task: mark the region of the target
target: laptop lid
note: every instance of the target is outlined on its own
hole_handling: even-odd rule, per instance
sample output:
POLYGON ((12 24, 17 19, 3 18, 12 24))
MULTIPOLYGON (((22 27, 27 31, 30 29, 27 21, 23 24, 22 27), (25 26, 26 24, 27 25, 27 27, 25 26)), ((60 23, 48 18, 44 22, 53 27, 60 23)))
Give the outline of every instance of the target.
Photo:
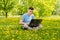
POLYGON ((32 19, 29 25, 29 27, 35 27, 39 26, 40 23, 41 25, 42 19, 32 19))

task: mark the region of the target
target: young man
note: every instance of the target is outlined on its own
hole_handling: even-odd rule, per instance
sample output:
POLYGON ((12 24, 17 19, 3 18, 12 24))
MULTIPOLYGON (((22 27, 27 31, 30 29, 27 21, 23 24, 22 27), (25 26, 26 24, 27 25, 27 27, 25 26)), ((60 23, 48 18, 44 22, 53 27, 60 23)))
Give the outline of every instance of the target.
POLYGON ((29 7, 28 12, 22 15, 22 19, 20 20, 19 24, 23 24, 23 29, 38 29, 38 28, 43 26, 41 25, 38 27, 32 28, 27 25, 30 23, 31 19, 34 19, 34 15, 32 14, 34 9, 35 8, 29 7))

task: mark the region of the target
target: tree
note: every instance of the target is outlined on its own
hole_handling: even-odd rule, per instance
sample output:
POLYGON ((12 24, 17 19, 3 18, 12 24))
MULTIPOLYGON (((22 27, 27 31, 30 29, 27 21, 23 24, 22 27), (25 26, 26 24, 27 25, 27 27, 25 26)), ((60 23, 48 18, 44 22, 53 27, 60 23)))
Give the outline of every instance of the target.
POLYGON ((42 16, 48 16, 52 15, 52 11, 53 11, 55 6, 56 0, 39 0, 41 1, 38 0, 36 5, 36 1, 35 4, 37 7, 36 6, 37 9, 35 10, 38 10, 39 17, 42 16))
POLYGON ((52 14, 55 15, 60 15, 60 0, 57 0, 55 6, 54 10, 52 14))
POLYGON ((21 11, 22 10, 23 13, 25 11, 25 13, 29 6, 31 6, 34 7, 34 10, 35 10, 34 13, 35 15, 38 15, 40 17, 40 16, 49 16, 52 15, 52 12, 53 12, 55 5, 56 0, 21 0, 20 2, 23 2, 20 4, 20 8, 19 9, 21 11), (37 11, 35 12, 35 11, 37 11), (36 13, 36 12, 38 12, 36 13), (39 13, 37 14, 37 13, 39 13), (39 14, 39 15, 38 14, 39 14))
POLYGON ((8 11, 9 12, 14 8, 17 3, 17 1, 15 0, 0 0, 0 10, 3 10, 6 15, 6 19, 8 15, 8 11))

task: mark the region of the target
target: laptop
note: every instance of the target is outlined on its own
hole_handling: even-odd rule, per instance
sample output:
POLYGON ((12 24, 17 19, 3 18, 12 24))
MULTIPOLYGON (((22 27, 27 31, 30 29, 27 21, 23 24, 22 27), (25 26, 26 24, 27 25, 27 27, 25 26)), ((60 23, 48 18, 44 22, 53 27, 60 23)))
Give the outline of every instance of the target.
POLYGON ((32 19, 28 26, 33 28, 34 27, 40 26, 39 25, 40 23, 41 25, 42 19, 32 19))

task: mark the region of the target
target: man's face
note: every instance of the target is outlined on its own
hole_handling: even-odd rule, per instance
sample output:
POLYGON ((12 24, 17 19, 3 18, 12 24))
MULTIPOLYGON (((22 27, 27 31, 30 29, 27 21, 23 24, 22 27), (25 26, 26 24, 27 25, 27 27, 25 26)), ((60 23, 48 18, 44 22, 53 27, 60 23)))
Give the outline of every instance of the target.
POLYGON ((28 12, 28 13, 30 16, 33 12, 33 10, 29 9, 28 12))

